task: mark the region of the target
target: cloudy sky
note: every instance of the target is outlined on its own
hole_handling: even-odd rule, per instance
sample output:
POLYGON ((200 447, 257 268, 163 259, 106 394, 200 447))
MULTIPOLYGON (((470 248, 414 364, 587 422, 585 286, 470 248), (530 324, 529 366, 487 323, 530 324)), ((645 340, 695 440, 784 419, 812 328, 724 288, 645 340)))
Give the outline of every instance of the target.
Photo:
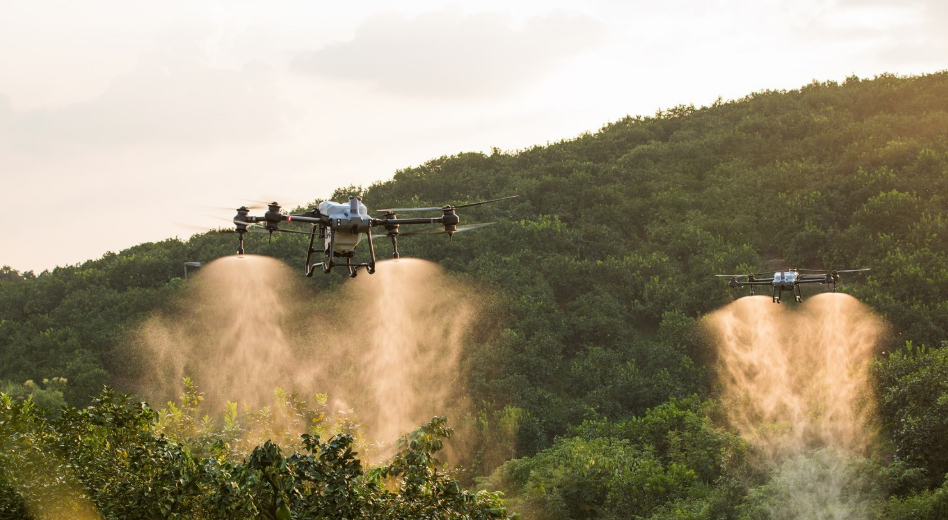
POLYGON ((908 75, 948 69, 948 2, 941 0, 577 0, 445 2, 437 0, 334 2, 319 0, 250 1, 0 0, 0 205, 6 225, 0 231, 0 264, 37 272, 90 259, 146 241, 191 236, 196 226, 215 227, 214 212, 226 219, 234 213, 212 207, 234 207, 246 199, 280 198, 289 205, 328 196, 336 187, 368 184, 435 157, 467 151, 511 150, 568 139, 628 115, 647 115, 678 104, 706 105, 766 89, 794 89, 810 82, 892 73, 908 75))

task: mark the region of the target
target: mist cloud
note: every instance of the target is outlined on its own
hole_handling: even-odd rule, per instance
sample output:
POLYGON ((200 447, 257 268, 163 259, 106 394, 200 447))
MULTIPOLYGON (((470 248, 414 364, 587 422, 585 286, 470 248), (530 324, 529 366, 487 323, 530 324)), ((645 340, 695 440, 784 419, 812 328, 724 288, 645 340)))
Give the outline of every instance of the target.
POLYGON ((296 70, 325 77, 375 82, 382 90, 403 95, 452 98, 506 94, 521 89, 554 70, 565 60, 596 47, 604 25, 588 17, 560 14, 531 18, 521 27, 513 27, 510 16, 494 13, 467 14, 446 10, 410 18, 397 14, 378 14, 367 19, 357 30, 353 40, 302 54, 292 64, 296 70))

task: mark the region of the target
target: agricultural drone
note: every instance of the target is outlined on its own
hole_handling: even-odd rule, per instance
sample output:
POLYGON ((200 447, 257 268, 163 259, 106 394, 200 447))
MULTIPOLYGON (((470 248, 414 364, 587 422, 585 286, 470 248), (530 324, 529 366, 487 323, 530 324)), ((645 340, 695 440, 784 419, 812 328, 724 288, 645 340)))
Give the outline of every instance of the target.
POLYGON ((287 215, 281 212, 281 206, 276 202, 268 203, 268 209, 263 216, 252 216, 247 206, 239 207, 233 220, 238 236, 237 255, 244 255, 244 234, 252 229, 260 229, 270 232, 286 232, 308 235, 310 239, 306 254, 305 275, 312 276, 318 266, 327 274, 337 265, 345 265, 350 277, 355 277, 361 268, 374 275, 376 260, 373 238, 389 237, 393 246, 395 259, 399 258, 397 238, 402 235, 446 233, 453 242, 453 234, 479 228, 493 223, 459 225, 458 209, 509 199, 518 196, 513 195, 484 201, 438 207, 392 208, 377 210, 382 216, 378 218, 370 216, 360 196, 350 196, 348 203, 322 202, 305 213, 287 215), (364 235, 368 244, 368 259, 363 262, 354 262, 355 252, 364 235), (279 228, 280 223, 285 221, 312 224, 311 232, 279 228), (413 218, 398 218, 396 213, 409 212, 429 212, 440 211, 441 216, 413 218), (442 227, 401 231, 399 226, 434 225, 442 227), (324 257, 321 262, 311 263, 313 253, 322 253, 324 257), (385 233, 372 235, 375 228, 381 228, 385 233))
POLYGON ((781 303, 781 296, 783 291, 792 291, 796 302, 802 302, 803 298, 800 286, 804 284, 820 284, 832 286, 832 291, 836 292, 839 275, 843 273, 852 273, 869 271, 869 269, 829 270, 795 269, 775 272, 771 277, 765 274, 727 275, 714 275, 718 277, 729 278, 728 286, 732 288, 750 286, 752 296, 755 286, 769 285, 773 287, 772 299, 774 303, 781 303))

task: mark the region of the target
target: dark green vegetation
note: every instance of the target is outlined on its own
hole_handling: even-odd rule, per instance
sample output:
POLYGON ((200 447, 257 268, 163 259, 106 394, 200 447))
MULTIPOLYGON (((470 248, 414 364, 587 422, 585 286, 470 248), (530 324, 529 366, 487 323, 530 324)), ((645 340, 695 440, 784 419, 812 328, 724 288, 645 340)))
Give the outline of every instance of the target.
MULTIPOLYGON (((493 473, 488 484, 504 488, 515 509, 543 518, 785 518, 794 499, 790 483, 801 472, 819 476, 839 470, 850 477, 840 503, 861 518, 944 518, 948 511, 948 447, 945 436, 948 417, 948 195, 948 73, 911 78, 892 77, 812 84, 791 92, 763 92, 704 108, 677 107, 648 118, 627 118, 574 140, 512 153, 466 154, 436 159, 364 190, 369 208, 461 202, 519 193, 520 198, 463 212, 465 222, 498 220, 500 224, 456 237, 456 246, 447 248, 442 237, 411 237, 401 241, 402 254, 436 261, 456 275, 495 289, 492 325, 464 357, 469 395, 478 413, 481 435, 473 441, 464 481, 493 473), (871 274, 843 287, 886 318, 891 326, 874 365, 881 442, 868 458, 846 459, 820 451, 774 468, 756 460, 753 450, 715 420, 714 353, 695 330, 698 318, 731 300, 724 283, 711 274, 767 270, 768 263, 811 268, 872 267, 871 274), (516 460, 504 464, 487 455, 505 428, 514 428, 516 460)), ((15 382, 10 395, 26 395, 21 382, 65 377, 65 387, 32 384, 51 403, 59 390, 70 404, 88 405, 104 382, 122 388, 135 374, 125 336, 145 315, 181 294, 182 261, 207 261, 233 252, 235 234, 215 231, 187 240, 148 244, 37 276, 0 271, 0 379, 15 382)), ((212 511, 206 499, 224 500, 227 494, 210 492, 220 471, 250 479, 282 456, 300 483, 345 436, 318 444, 304 439, 297 455, 282 455, 266 444, 243 460, 189 451, 188 442, 156 438, 149 413, 100 397, 87 412, 70 410, 46 423, 19 405, 7 404, 0 417, 77 459, 78 477, 105 514, 119 519, 139 484, 150 480, 190 511, 212 511), (112 424, 125 439, 108 445, 153 450, 126 489, 102 490, 113 452, 88 446, 77 453, 58 440, 72 430, 112 424), (192 476, 200 481, 192 495, 174 483, 192 476)), ((248 241, 247 250, 302 264, 303 241, 299 236, 283 235, 248 241)), ((245 479, 233 492, 262 497, 254 512, 286 503, 300 519, 316 514, 245 479)), ((17 469, 3 462, 0 500, 11 505, 17 469)), ((333 291, 345 278, 319 275, 302 283, 314 291, 333 291)), ((352 501, 376 499, 371 477, 359 476, 352 501)), ((409 483, 379 501, 412 500, 409 483)), ((429 471, 421 480, 446 482, 420 462, 429 471)), ((402 452, 425 458, 426 446, 402 452)), ((340 189, 332 198, 343 199, 352 189, 340 189)), ((314 498, 305 507, 324 507, 314 498)))
MULTIPOLYGON (((309 433, 280 446, 268 439, 245 454, 239 451, 238 417, 230 417, 222 429, 198 427, 187 414, 179 415, 164 409, 157 413, 144 404, 130 404, 126 398, 106 389, 84 410, 69 409, 62 418, 47 423, 29 401, 15 405, 8 396, 0 396, 0 439, 4 439, 0 461, 4 470, 0 488, 0 518, 12 518, 94 518, 97 509, 110 518, 144 519, 149 518, 258 518, 284 520, 291 518, 411 519, 426 518, 506 518, 506 512, 497 493, 464 491, 455 480, 439 469, 440 463, 433 456, 451 434, 443 418, 436 418, 403 439, 402 450, 387 463, 366 472, 355 454, 353 435, 342 431, 324 441, 309 433)), ((316 412, 297 399, 289 399, 281 409, 280 418, 308 419, 316 412)), ((182 398, 182 409, 195 408, 201 398, 193 387, 182 398)))

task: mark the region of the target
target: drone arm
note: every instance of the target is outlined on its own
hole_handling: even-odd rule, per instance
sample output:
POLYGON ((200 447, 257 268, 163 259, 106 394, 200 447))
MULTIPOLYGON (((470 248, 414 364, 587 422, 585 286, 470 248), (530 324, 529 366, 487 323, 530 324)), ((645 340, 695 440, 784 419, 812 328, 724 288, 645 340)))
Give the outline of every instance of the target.
POLYGON ((438 217, 423 218, 395 219, 377 219, 373 218, 371 221, 371 226, 374 227, 397 225, 429 224, 441 224, 444 220, 443 215, 438 217))
POLYGON ((746 281, 736 281, 735 283, 737 287, 745 286, 764 285, 772 285, 774 279, 762 279, 764 280, 746 281))
POLYGON ((314 217, 302 215, 286 215, 282 217, 284 221, 296 222, 300 222, 312 224, 323 224, 328 223, 322 218, 318 217, 314 217))

